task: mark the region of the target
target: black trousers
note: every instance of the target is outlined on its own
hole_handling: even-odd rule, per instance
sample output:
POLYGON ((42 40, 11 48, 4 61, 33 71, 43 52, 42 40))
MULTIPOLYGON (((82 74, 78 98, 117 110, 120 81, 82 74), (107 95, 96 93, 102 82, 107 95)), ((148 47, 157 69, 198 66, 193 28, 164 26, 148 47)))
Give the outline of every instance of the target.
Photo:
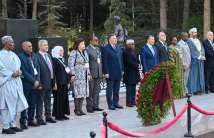
POLYGON ((135 105, 135 101, 136 89, 136 84, 126 84, 126 105, 129 105, 127 104, 131 105, 135 105))
POLYGON ((118 105, 119 101, 119 96, 120 84, 120 80, 113 80, 107 79, 107 82, 106 95, 108 106, 109 107, 113 106, 118 105))
POLYGON ((214 92, 214 67, 210 67, 209 65, 205 64, 205 89, 207 94, 208 90, 211 90, 209 91, 214 92))
POLYGON ((40 114, 38 110, 39 110, 39 109, 38 105, 39 107, 38 100, 40 95, 39 94, 37 90, 32 89, 30 90, 24 90, 24 94, 29 106, 28 109, 25 110, 21 112, 20 123, 21 124, 26 124, 28 120, 28 122, 29 122, 34 120, 35 112, 36 109, 36 113, 37 115, 40 114))
POLYGON ((94 108, 98 108, 99 106, 99 95, 101 88, 100 86, 101 80, 100 78, 93 78, 93 79, 89 81, 89 96, 86 100, 87 104, 86 106, 87 110, 93 110, 94 108))

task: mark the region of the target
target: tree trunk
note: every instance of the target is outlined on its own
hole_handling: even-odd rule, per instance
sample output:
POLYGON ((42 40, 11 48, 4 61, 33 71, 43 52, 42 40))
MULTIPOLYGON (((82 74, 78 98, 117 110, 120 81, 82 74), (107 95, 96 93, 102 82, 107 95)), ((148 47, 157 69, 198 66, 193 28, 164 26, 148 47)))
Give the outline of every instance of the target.
POLYGON ((132 0, 132 30, 134 33, 135 29, 135 0, 132 0))
POLYGON ((4 18, 8 18, 7 7, 7 0, 2 0, 2 17, 4 18))
POLYGON ((93 26, 93 22, 94 18, 93 20, 94 12, 94 0, 90 0, 90 33, 92 36, 93 32, 93 28, 94 30, 93 26))
POLYGON ((28 18, 27 13, 27 7, 28 9, 27 4, 27 0, 24 0, 24 18, 27 19, 28 18))
POLYGON ((210 18, 211 14, 211 9, 210 0, 204 0, 204 21, 203 28, 204 38, 206 38, 206 34, 209 30, 210 32, 210 20, 211 16, 210 18))
POLYGON ((167 28, 167 0, 160 0, 160 29, 162 30, 166 30, 167 28))
POLYGON ((189 17, 189 9, 191 0, 184 0, 184 4, 183 13, 183 18, 182 29, 185 30, 187 26, 187 22, 189 17))
POLYGON ((32 15, 32 19, 36 19, 37 17, 37 8, 38 0, 33 0, 33 8, 32 15))

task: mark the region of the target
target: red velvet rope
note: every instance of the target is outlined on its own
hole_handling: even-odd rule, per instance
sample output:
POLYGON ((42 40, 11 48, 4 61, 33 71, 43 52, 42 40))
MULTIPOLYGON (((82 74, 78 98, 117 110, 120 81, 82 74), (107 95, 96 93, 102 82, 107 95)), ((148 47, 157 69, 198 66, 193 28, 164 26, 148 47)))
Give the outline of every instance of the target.
MULTIPOLYGON (((180 120, 180 118, 186 111, 188 107, 187 103, 186 105, 184 105, 180 112, 173 118, 174 119, 170 121, 162 127, 155 130, 143 133, 140 133, 130 132, 126 130, 125 130, 120 127, 116 125, 111 122, 108 122, 108 127, 115 131, 116 131, 121 134, 132 137, 141 137, 145 136, 154 135, 160 133, 164 131, 170 127, 178 121, 179 118, 180 120)), ((103 135, 102 133, 101 135, 103 135)))
POLYGON ((192 108, 197 111, 203 114, 208 115, 214 115, 214 112, 207 111, 194 104, 191 104, 191 108, 192 108))
POLYGON ((106 138, 106 129, 104 125, 101 125, 100 128, 100 138, 106 138))

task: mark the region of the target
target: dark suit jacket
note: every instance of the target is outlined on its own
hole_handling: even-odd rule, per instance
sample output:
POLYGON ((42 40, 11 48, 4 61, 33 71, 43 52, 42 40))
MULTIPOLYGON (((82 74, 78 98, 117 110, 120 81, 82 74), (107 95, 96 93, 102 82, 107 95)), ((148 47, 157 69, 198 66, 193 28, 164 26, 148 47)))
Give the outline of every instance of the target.
POLYGON ((205 52, 206 59, 205 62, 206 66, 209 67, 214 68, 214 49, 208 39, 207 39, 203 41, 203 44, 205 52))
POLYGON ((121 51, 120 47, 116 46, 116 49, 113 49, 111 45, 109 44, 105 46, 103 50, 103 73, 105 74, 109 74, 109 79, 112 80, 121 80, 122 76, 122 65, 121 60, 122 54, 121 56, 121 51))
POLYGON ((162 44, 159 40, 156 44, 159 57, 159 62, 164 62, 168 61, 168 48, 167 51, 163 44, 162 44))
POLYGON ((139 67, 139 62, 140 64, 138 57, 134 51, 134 50, 129 49, 125 49, 123 53, 123 57, 124 69, 123 82, 127 84, 137 84, 139 82, 140 78, 139 67))
POLYGON ((93 78, 102 78, 102 60, 101 51, 97 46, 95 50, 90 44, 86 49, 87 53, 89 57, 89 61, 90 73, 91 74, 93 78), (99 64, 98 65, 97 59, 99 58, 101 63, 99 64))
POLYGON ((64 63, 62 59, 53 58, 53 64, 55 75, 55 79, 57 84, 64 85, 68 84, 69 77, 70 76, 66 73, 64 65, 66 66, 67 68, 67 64, 65 62, 64 63), (61 61, 61 62, 59 61, 60 59, 61 61), (65 64, 63 65, 62 63, 63 63, 65 64))
POLYGON ((24 52, 23 52, 19 54, 19 56, 21 63, 21 70, 23 74, 22 80, 24 92, 25 91, 31 90, 35 87, 34 86, 35 81, 40 81, 40 69, 37 57, 35 53, 32 53, 32 54, 31 58, 34 66, 34 68, 33 68, 30 58, 30 55, 28 53, 24 52), (36 71, 37 69, 38 75, 34 75, 34 69, 35 67, 36 71))
POLYGON ((153 48, 155 53, 154 57, 151 51, 147 45, 145 45, 141 50, 140 56, 141 58, 141 63, 143 67, 143 71, 144 73, 147 72, 153 67, 159 63, 158 57, 159 58, 157 49, 156 47, 158 46, 153 46, 153 48))
MULTIPOLYGON (((41 84, 44 90, 51 90, 49 89, 53 88, 54 84, 53 80, 51 78, 51 73, 45 60, 41 54, 39 53, 37 53, 38 60, 40 67, 40 77, 41 75, 40 80, 41 84)), ((49 58, 52 63, 52 61, 51 56, 49 54, 49 58)))

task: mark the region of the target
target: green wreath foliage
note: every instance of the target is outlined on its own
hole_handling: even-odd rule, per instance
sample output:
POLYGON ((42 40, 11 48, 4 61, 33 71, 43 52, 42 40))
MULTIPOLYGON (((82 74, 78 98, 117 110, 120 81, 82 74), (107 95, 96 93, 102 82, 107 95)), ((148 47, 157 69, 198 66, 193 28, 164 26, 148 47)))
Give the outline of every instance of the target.
POLYGON ((163 118, 167 116, 171 107, 171 101, 169 100, 164 102, 162 113, 159 105, 153 105, 152 100, 153 90, 156 85, 162 80, 165 72, 168 71, 169 77, 172 87, 172 89, 173 97, 177 97, 179 96, 179 92, 181 89, 180 84, 179 86, 180 77, 177 72, 179 72, 178 71, 175 64, 174 63, 169 61, 168 63, 162 63, 157 65, 149 71, 149 73, 145 75, 143 80, 141 80, 141 83, 139 91, 138 90, 137 107, 138 115, 141 119, 143 124, 146 125, 152 125, 156 124, 160 122, 162 117, 163 118))

